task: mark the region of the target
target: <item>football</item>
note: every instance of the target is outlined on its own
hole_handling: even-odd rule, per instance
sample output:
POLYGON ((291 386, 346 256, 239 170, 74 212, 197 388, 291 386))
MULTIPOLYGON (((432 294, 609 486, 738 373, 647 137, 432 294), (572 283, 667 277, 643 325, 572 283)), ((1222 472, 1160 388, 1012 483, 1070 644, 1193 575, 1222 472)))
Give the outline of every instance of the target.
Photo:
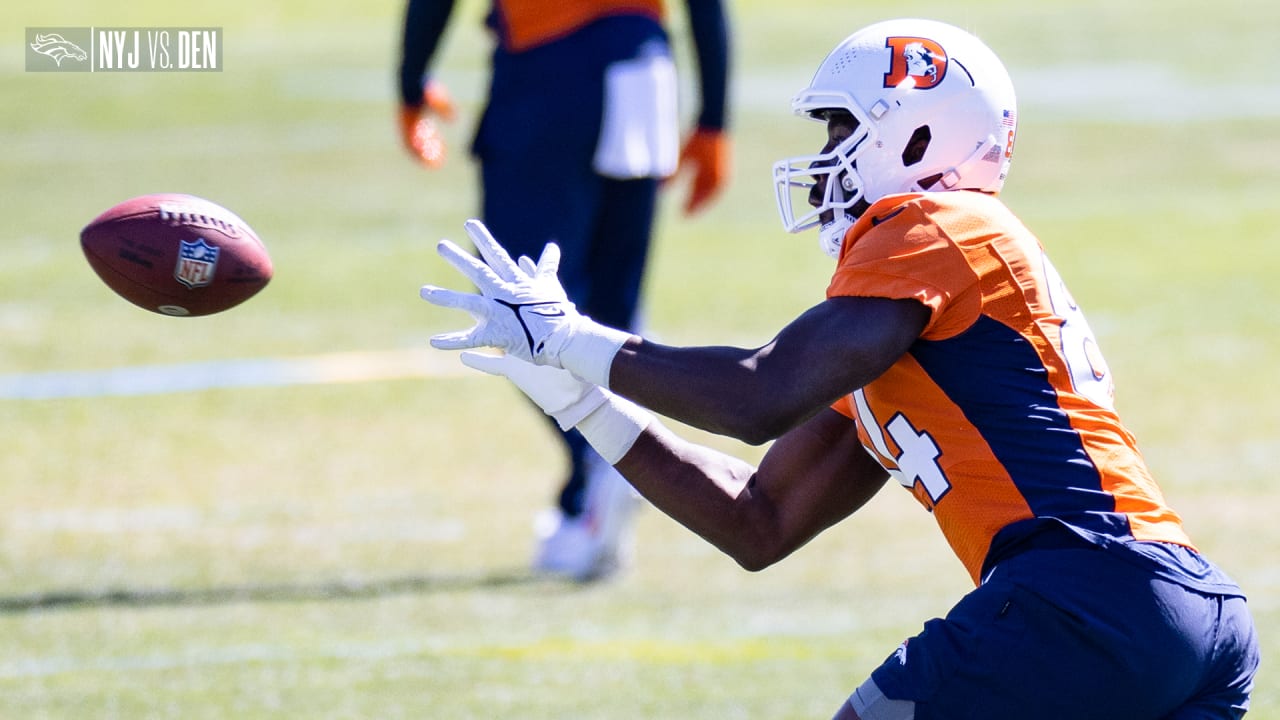
POLYGON ((249 299, 263 289, 273 276, 273 264, 263 243, 243 219, 214 202, 186 194, 152 194, 133 198, 111 207, 87 224, 81 232, 81 247, 91 267, 109 288, 139 307, 168 316, 203 316, 224 311, 249 299))

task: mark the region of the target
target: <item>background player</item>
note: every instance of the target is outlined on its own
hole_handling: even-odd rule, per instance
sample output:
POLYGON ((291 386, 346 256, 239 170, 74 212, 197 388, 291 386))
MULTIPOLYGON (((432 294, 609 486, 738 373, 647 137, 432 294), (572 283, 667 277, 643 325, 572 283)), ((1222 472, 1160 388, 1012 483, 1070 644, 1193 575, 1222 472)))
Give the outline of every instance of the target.
POLYGON ((790 231, 819 226, 822 246, 838 260, 826 297, 760 348, 666 347, 598 324, 577 313, 555 281, 557 247, 515 265, 475 222, 467 226, 488 267, 444 241, 440 252, 479 286, 483 297, 425 286, 426 300, 473 313, 476 327, 432 338, 440 348, 501 347, 503 357, 463 353, 467 365, 507 376, 564 426, 574 426, 653 503, 752 570, 769 566, 858 509, 892 476, 929 510, 978 587, 900 647, 838 709, 835 717, 880 720, 943 718, 1229 718, 1244 715, 1258 662, 1257 638, 1243 595, 1235 583, 1196 551, 1112 406, 1112 381, 1084 317, 1034 236, 997 199, 1010 163, 1017 124, 1012 84, 999 60, 978 39, 951 26, 918 19, 873 24, 838 45, 792 105, 798 113, 825 122, 828 140, 821 153, 776 164, 779 208, 790 231), (622 395, 692 425, 754 442, 775 441, 757 467, 682 440, 622 395), (791 202, 797 186, 814 210, 799 214, 791 202))
MULTIPOLYGON (((681 150, 678 146, 677 81, 660 0, 496 0, 486 21, 496 37, 488 102, 471 148, 481 165, 484 220, 514 256, 535 254, 550 240, 567 251, 560 278, 569 294, 584 311, 615 328, 634 328, 660 182, 679 166, 693 175, 685 211, 692 214, 707 206, 727 178, 729 151, 725 130, 729 40, 721 0, 688 1, 688 19, 698 62, 701 103, 694 128, 681 150)), ((618 567, 627 551, 634 494, 612 467, 602 462, 575 430, 563 434, 572 468, 558 498, 558 513, 541 525, 535 568, 587 580, 608 575, 618 567)), ((429 168, 444 162, 445 148, 434 118, 453 119, 453 104, 445 87, 427 71, 452 11, 454 0, 411 0, 407 5, 400 73, 400 127, 406 147, 429 168)))

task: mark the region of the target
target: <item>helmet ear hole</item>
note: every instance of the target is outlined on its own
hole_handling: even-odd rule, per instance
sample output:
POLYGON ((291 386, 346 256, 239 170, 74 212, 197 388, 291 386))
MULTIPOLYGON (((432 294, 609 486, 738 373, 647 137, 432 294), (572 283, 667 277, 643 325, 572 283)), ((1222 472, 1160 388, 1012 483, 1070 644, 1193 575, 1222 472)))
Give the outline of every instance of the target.
POLYGON ((901 157, 904 167, 909 167, 920 162, 925 154, 932 138, 929 126, 925 125, 915 129, 903 150, 901 157))

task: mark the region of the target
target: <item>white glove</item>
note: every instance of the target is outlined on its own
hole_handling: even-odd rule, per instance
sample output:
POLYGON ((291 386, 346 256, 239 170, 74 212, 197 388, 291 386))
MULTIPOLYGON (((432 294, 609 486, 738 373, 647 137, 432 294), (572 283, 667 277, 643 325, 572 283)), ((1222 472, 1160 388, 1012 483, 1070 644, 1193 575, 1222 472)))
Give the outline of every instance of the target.
POLYGON ((463 364, 486 373, 505 376, 558 423, 562 430, 577 427, 584 437, 609 464, 616 464, 629 450, 653 417, 648 411, 598 386, 581 381, 563 369, 539 366, 509 355, 494 356, 473 352, 463 352, 460 357, 463 364))
POLYGON ((471 329, 434 335, 431 339, 432 346, 441 349, 467 349, 485 346, 500 348, 506 353, 537 364, 567 368, 581 379, 606 387, 612 358, 631 335, 596 323, 577 312, 556 276, 560 257, 559 247, 553 243, 547 244, 536 265, 528 257, 522 257, 519 264, 513 261, 480 221, 471 219, 464 226, 484 262, 464 251, 451 241, 443 240, 436 246, 440 255, 476 285, 481 294, 463 293, 429 285, 423 286, 420 292, 422 298, 438 306, 465 310, 475 318, 476 324, 471 329))
POLYGON ((563 369, 536 365, 510 355, 490 355, 468 351, 461 353, 460 358, 464 365, 489 374, 505 376, 523 392, 548 415, 555 419, 562 430, 569 430, 606 401, 606 391, 599 387, 579 380, 563 369))

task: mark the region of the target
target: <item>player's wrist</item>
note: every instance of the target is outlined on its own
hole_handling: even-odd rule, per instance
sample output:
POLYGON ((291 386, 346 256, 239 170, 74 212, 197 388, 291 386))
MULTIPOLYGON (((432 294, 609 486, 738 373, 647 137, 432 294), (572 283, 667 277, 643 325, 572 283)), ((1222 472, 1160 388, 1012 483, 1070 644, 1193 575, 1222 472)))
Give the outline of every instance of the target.
POLYGON ((609 377, 613 360, 623 345, 632 337, 632 333, 605 326, 584 317, 574 326, 557 354, 560 365, 584 381, 605 388, 609 388, 609 377))
POLYGON ((602 458, 611 465, 616 464, 631 448, 641 434, 654 418, 651 413, 626 399, 601 389, 605 397, 604 401, 577 424, 577 429, 602 458))
POLYGON ((537 365, 511 355, 494 355, 472 351, 465 351, 460 356, 461 362, 468 367, 490 374, 505 376, 546 414, 555 420, 562 430, 570 430, 607 401, 610 394, 598 386, 583 382, 564 369, 537 365))
POLYGON ((582 386, 581 394, 566 405, 558 409, 553 410, 543 406, 544 411, 554 419, 563 432, 577 427, 586 418, 607 402, 610 395, 608 391, 596 385, 591 385, 578 381, 582 386))

